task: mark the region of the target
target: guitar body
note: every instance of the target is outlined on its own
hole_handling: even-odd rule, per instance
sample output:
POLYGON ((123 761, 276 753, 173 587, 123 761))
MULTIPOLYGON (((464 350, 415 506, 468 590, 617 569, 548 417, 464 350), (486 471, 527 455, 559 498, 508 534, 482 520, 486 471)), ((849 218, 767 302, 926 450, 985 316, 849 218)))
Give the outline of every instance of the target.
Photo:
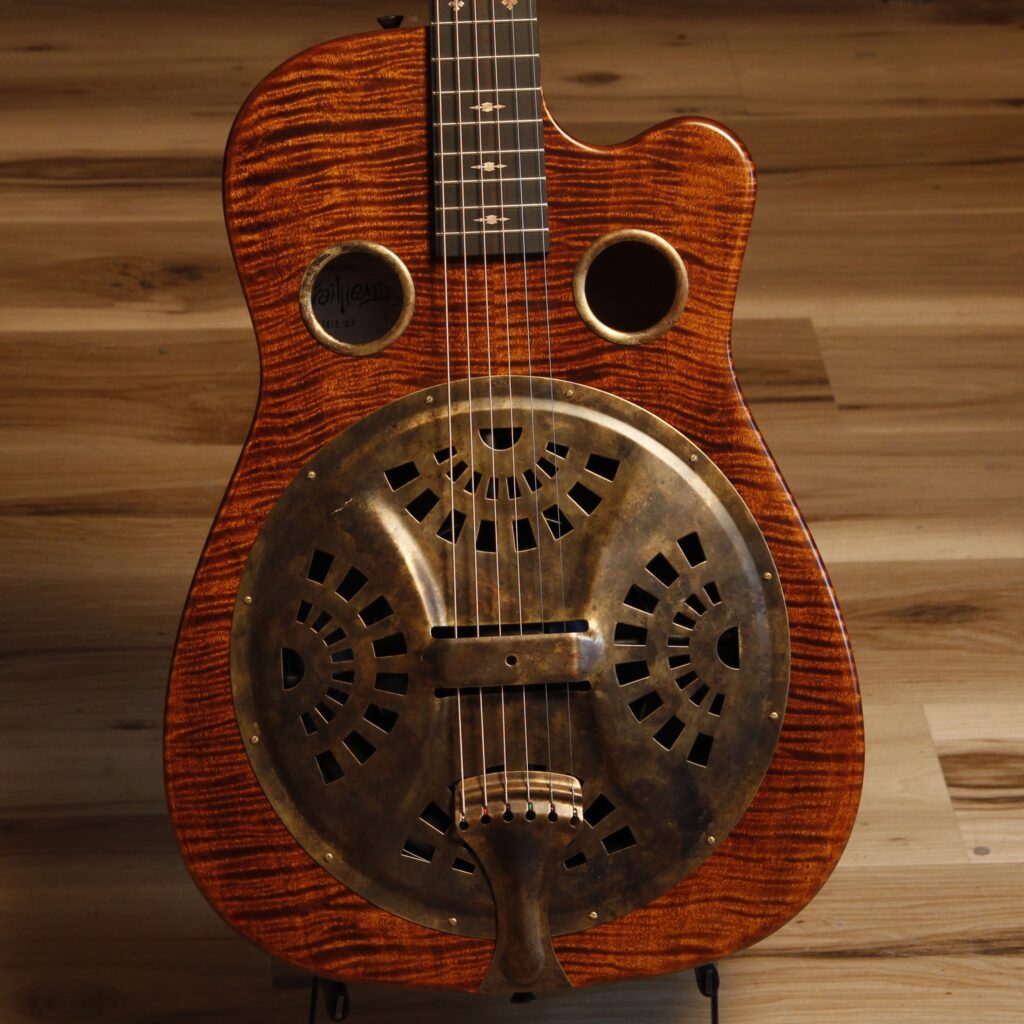
MULTIPOLYGON (((225 162, 225 203, 231 244, 258 341, 263 376, 254 421, 195 574, 180 630, 167 702, 165 760, 171 814, 187 865, 201 891, 228 923, 262 949, 309 972, 338 979, 479 990, 494 953, 494 938, 446 933, 380 908, 326 871, 284 825, 254 771, 244 719, 240 724, 232 692, 232 628, 248 558, 274 505, 317 452, 347 429, 388 404, 446 381, 444 287, 461 296, 466 269, 435 258, 429 175, 431 146, 428 42, 422 29, 363 35, 318 46, 288 61, 254 90, 235 123, 225 162), (342 355, 313 340, 299 311, 299 281, 316 256, 343 239, 368 239, 401 256, 415 283, 415 310, 408 328, 390 348, 360 359, 342 355)), ((543 376, 616 395, 660 418, 705 452, 746 503, 771 552, 788 611, 790 664, 788 701, 771 764, 739 822, 696 869, 645 904, 596 927, 555 936, 552 947, 573 987, 680 970, 729 955, 763 938, 798 913, 827 879, 848 840, 859 800, 863 754, 861 708, 853 663, 833 592, 809 533, 738 389, 730 354, 731 311, 756 192, 753 167, 743 147, 723 128, 700 119, 671 120, 618 147, 589 147, 566 136, 544 112, 551 245, 548 259, 468 264, 477 294, 487 273, 491 294, 511 295, 509 375, 539 372, 526 347, 522 311, 524 288, 537 295, 549 284, 552 361, 543 376), (641 229, 662 237, 683 256, 690 279, 686 312, 666 334, 649 344, 613 345, 587 328, 572 298, 578 261, 596 239, 622 229, 641 229)), ((469 307, 474 367, 485 366, 486 311, 478 302, 469 307)), ((464 347, 455 376, 466 377, 464 347)))

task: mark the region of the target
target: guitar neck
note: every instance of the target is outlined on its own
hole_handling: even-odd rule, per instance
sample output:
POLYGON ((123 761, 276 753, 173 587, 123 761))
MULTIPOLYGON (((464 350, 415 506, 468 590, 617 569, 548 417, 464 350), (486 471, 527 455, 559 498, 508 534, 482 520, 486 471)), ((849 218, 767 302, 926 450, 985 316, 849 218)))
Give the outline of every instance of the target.
POLYGON ((461 260, 472 257, 499 258, 546 253, 549 241, 536 0, 432 0, 431 51, 433 109, 433 168, 435 187, 435 255, 442 260, 461 260))

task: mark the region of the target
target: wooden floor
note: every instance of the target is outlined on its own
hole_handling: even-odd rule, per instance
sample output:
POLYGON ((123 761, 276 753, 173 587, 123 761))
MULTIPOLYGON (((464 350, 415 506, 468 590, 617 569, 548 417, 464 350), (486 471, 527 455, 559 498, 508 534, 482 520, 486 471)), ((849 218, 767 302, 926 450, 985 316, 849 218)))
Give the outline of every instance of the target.
MULTIPOLYGON (((723 966, 723 1023, 977 1022, 995 1024, 1024 1018, 1024 484, 1024 5, 960 0, 736 4, 567 0, 543 4, 546 96, 565 128, 592 141, 614 141, 670 114, 699 112, 724 120, 746 139, 761 170, 761 196, 737 311, 736 356, 747 394, 820 543, 848 618, 863 680, 869 755, 862 814, 845 858, 819 898, 776 936, 723 966)), ((372 28, 380 5, 363 2, 4 2, 0 11, 0 388, 2 641, 0 715, 0 1024, 65 1020, 130 1023, 305 1021, 304 983, 231 934, 197 894, 179 861, 164 810, 160 761, 162 703, 170 648, 190 575, 252 411, 257 384, 256 352, 220 222, 219 161, 230 121, 249 88, 280 59, 323 38, 372 28)), ((687 975, 510 1006, 502 1002, 356 989, 354 1021, 653 1021, 702 1021, 706 1009, 687 975)))

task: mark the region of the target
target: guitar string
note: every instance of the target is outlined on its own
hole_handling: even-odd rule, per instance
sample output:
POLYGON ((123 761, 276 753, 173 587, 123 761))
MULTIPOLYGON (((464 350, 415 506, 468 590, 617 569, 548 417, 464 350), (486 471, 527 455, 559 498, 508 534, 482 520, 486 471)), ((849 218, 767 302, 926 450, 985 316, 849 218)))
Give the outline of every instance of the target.
MULTIPOLYGON (((552 444, 557 453, 559 449, 554 394, 553 349, 550 304, 547 247, 542 244, 542 266, 545 325, 547 344, 548 374, 550 393, 550 411, 552 444)), ((565 576, 563 547, 560 537, 555 540, 558 554, 559 578, 562 616, 561 620, 563 633, 567 628, 567 609, 565 591, 565 576)), ((567 736, 569 760, 569 775, 575 777, 570 683, 565 681, 565 695, 567 719, 567 736)), ((529 22, 530 44, 530 53, 539 53, 539 41, 535 32, 535 19, 529 22)), ((539 71, 539 59, 532 61, 532 81, 538 95, 540 90, 539 71)), ((554 477, 557 510, 561 508, 561 487, 558 472, 554 477)), ((575 786, 571 790, 572 818, 577 817, 575 786)), ((550 798, 553 811, 554 807, 553 778, 551 782, 550 798)), ((547 686, 545 686, 545 695, 547 700, 547 686)), ((550 721, 548 726, 550 743, 550 721)), ((561 520, 559 512, 559 529, 561 520)))
MULTIPOLYGON (((489 214, 484 201, 484 184, 483 95, 482 76, 484 65, 482 60, 479 33, 478 0, 472 0, 473 36, 473 59, 475 82, 477 144, 479 151, 480 220, 482 232, 482 264, 488 398, 490 428, 491 478, 484 496, 485 502, 493 497, 496 608, 497 630, 499 641, 503 634, 502 593, 500 560, 501 544, 501 503, 498 482, 494 398, 494 390, 487 231, 489 214)), ((501 728, 503 796, 505 808, 509 809, 509 791, 507 765, 507 736, 504 687, 499 685, 501 728)), ((483 729, 483 691, 481 687, 481 726, 483 729)), ((503 221, 499 220, 498 229, 503 239, 503 221)))
MULTIPOLYGON (((471 541, 473 569, 476 637, 481 635, 479 568, 477 545, 478 530, 477 493, 478 489, 475 462, 473 407, 468 241, 465 169, 464 130, 462 111, 462 86, 460 32, 460 12, 462 4, 451 5, 453 12, 453 25, 456 81, 455 85, 458 107, 456 125, 460 191, 460 232, 462 245, 467 381, 468 428, 472 521, 471 541)), ((488 802, 486 744, 483 697, 483 686, 479 691, 482 802, 482 811, 487 814, 488 802)), ((458 639, 458 622, 455 626, 455 638, 458 639)), ((444 130, 442 126, 442 154, 444 130)))
MULTIPOLYGON (((449 302, 449 279, 447 229, 447 188, 444 156, 439 158, 440 168, 442 278, 443 282, 446 365, 448 433, 449 443, 449 466, 454 468, 455 458, 453 413, 451 328, 449 302)), ((449 471, 450 491, 450 522, 452 549, 452 612, 456 630, 458 625, 458 585, 456 516, 454 472, 449 471)), ((436 0, 435 25, 437 101, 437 116, 439 125, 444 125, 444 90, 441 39, 441 0, 436 0)), ((461 689, 456 687, 457 728, 460 782, 460 810, 462 823, 466 821, 465 765, 461 689)), ((438 151, 444 153, 443 128, 438 127, 438 151)))
MULTIPOLYGON (((510 301, 507 241, 507 234, 502 226, 501 245, 509 403, 509 451, 512 470, 508 485, 512 504, 512 515, 509 533, 515 556, 516 590, 520 636, 525 635, 522 596, 522 573, 518 526, 520 486, 518 480, 515 427, 510 301)), ((500 81, 498 57, 498 18, 492 18, 492 36, 494 103, 496 131, 496 164, 498 192, 499 224, 504 225, 506 221, 505 211, 503 171, 504 167, 504 152, 499 85, 500 81)), ((503 756, 506 787, 506 808, 508 805, 508 758, 504 732, 505 712, 504 688, 502 688, 503 756)), ((524 714, 523 727, 525 736, 528 725, 524 714)), ((513 23, 512 52, 515 53, 514 27, 513 23)), ((481 186, 481 204, 484 191, 481 186)))
MULTIPOLYGON (((526 375, 529 392, 529 433, 534 468, 539 466, 537 450, 537 407, 534 391, 534 363, 532 330, 530 326, 529 281, 526 240, 526 220, 520 215, 520 228, 522 252, 522 280, 526 335, 526 375)), ((519 210, 526 209, 523 157, 518 62, 516 50, 514 13, 513 6, 508 8, 512 43, 511 63, 512 69, 512 91, 515 119, 516 154, 518 158, 519 210)), ((541 517, 541 486, 534 489, 534 522, 537 539, 537 577, 542 633, 547 622, 544 594, 544 534, 541 517)), ((523 686, 522 695, 523 747, 526 764, 526 802, 528 807, 532 806, 529 770, 529 740, 527 731, 526 690, 523 686)), ((545 720, 548 739, 548 772, 552 771, 551 756, 551 722, 547 682, 544 687, 545 720)), ((527 11, 532 16, 536 16, 536 11, 527 11)), ((538 51, 530 48, 531 54, 538 51)))

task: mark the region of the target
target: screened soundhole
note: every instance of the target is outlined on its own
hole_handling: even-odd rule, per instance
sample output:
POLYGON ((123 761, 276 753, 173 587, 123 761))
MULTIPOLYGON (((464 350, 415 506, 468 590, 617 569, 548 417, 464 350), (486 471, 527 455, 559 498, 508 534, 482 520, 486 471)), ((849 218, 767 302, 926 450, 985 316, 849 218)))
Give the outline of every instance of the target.
POLYGON ((630 231, 604 236, 588 250, 577 269, 574 290, 580 315, 593 331, 608 340, 626 344, 634 344, 652 340, 667 331, 681 314, 687 296, 687 277, 685 268, 677 252, 663 239, 647 232, 630 231))

